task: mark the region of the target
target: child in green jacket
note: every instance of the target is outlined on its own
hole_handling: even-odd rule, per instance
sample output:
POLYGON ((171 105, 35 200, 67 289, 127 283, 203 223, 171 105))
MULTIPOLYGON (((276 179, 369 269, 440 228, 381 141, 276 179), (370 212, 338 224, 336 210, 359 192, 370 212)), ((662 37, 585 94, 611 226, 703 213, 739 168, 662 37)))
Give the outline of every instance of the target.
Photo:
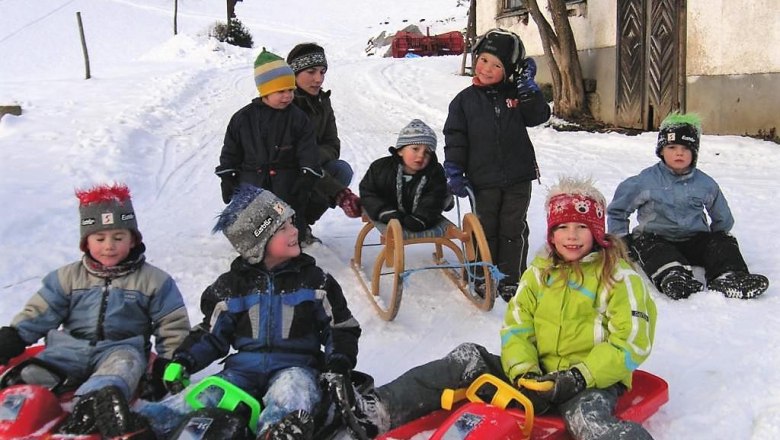
POLYGON ((547 195, 547 247, 544 253, 536 257, 520 279, 517 293, 509 302, 501 332, 502 348, 500 357, 490 353, 483 347, 471 343, 461 344, 445 357, 411 369, 393 381, 365 395, 357 395, 351 414, 368 436, 373 436, 406 423, 439 408, 442 390, 466 387, 483 373, 493 374, 514 385, 531 400, 538 415, 554 407, 563 417, 570 436, 577 440, 626 438, 644 440, 652 438, 640 424, 617 419, 613 413, 619 396, 630 388, 633 371, 647 358, 652 348, 656 318, 656 309, 647 283, 628 263, 621 239, 605 234, 605 199, 588 180, 562 179, 547 195), (549 391, 535 391, 524 387, 519 379, 540 382, 553 382, 549 391))

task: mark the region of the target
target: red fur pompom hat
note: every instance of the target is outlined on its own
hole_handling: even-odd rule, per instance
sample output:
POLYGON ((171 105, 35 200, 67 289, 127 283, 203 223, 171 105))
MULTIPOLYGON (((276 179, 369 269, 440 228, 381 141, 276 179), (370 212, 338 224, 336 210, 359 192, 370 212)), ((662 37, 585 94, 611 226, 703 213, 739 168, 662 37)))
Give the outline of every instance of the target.
POLYGON ((124 184, 116 183, 112 185, 101 184, 88 189, 78 189, 74 192, 79 201, 80 227, 80 250, 87 252, 86 240, 89 235, 98 231, 114 229, 127 229, 131 231, 137 244, 142 242, 142 235, 138 229, 137 222, 131 200, 129 188, 124 184))
POLYGON ((560 179, 558 183, 549 189, 545 205, 547 212, 547 241, 552 248, 552 229, 561 224, 571 222, 582 223, 588 226, 595 241, 604 248, 609 247, 610 243, 605 238, 605 225, 606 205, 604 196, 596 189, 591 179, 586 179, 565 177, 560 179))

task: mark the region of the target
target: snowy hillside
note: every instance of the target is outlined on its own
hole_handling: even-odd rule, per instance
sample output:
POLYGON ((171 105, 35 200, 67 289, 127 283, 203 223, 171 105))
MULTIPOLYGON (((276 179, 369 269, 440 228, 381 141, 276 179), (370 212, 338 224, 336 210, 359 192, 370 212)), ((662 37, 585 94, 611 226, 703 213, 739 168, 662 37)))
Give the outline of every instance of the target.
MULTIPOLYGON (((342 157, 354 167, 353 191, 372 160, 385 154, 400 129, 413 118, 421 118, 441 134, 449 102, 471 79, 458 76, 461 57, 398 59, 365 56, 367 39, 414 24, 435 34, 464 27, 467 9, 455 0, 324 0, 248 0, 238 4, 237 14, 254 36, 256 49, 239 49, 206 39, 207 27, 224 17, 224 3, 204 0, 179 0, 178 36, 172 36, 172 2, 160 0, 37 0, 33 5, 23 0, 0 0, 0 105, 20 104, 25 114, 0 119, 0 299, 0 325, 6 325, 38 287, 44 274, 79 257, 77 211, 73 188, 104 181, 124 181, 131 187, 149 261, 171 273, 184 293, 193 322, 201 319, 198 304, 201 291, 226 269, 235 254, 223 236, 209 234, 222 204, 214 171, 228 118, 256 94, 251 65, 262 46, 283 56, 298 42, 315 41, 324 46, 330 63, 325 88, 331 89, 342 145, 342 157), (85 80, 75 12, 82 11, 93 79, 85 80)), ((735 233, 750 268, 771 278, 769 291, 757 301, 737 301, 704 292, 677 303, 657 295, 658 327, 654 352, 642 367, 666 379, 670 385, 670 402, 645 424, 656 439, 780 439, 780 353, 780 258, 770 245, 780 231, 774 210, 779 185, 780 145, 736 136, 703 136, 698 166, 718 180, 736 217, 735 233)), ((461 342, 472 340, 498 353, 499 331, 505 305, 500 299, 490 313, 472 308, 442 274, 431 270, 410 276, 397 320, 388 323, 378 319, 348 265, 361 222, 332 209, 313 230, 324 241, 309 252, 340 281, 363 328, 358 367, 383 384, 414 365, 439 357, 461 342)), ((615 134, 563 133, 542 126, 531 130, 542 172, 542 186, 535 186, 529 217, 532 250, 542 246, 545 224, 542 204, 546 187, 560 174, 592 174, 609 200, 618 182, 655 162, 655 132, 632 137, 615 134)), ((407 248, 407 266, 430 265, 430 247, 407 248)))

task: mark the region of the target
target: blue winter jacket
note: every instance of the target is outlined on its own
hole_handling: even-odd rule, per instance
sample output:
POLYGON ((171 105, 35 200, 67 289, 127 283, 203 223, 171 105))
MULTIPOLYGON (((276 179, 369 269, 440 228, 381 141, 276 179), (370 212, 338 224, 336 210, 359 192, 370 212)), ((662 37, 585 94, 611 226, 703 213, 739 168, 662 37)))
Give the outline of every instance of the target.
POLYGON ((236 369, 247 375, 260 375, 295 366, 318 369, 339 356, 351 367, 355 366, 361 329, 349 310, 343 292, 335 279, 316 266, 313 258, 304 253, 280 267, 268 271, 262 264, 251 265, 241 258, 234 260, 230 271, 220 276, 202 295, 201 304, 204 320, 175 353, 174 359, 184 364, 191 373, 201 370, 217 359, 227 355, 231 347, 238 351, 226 360, 226 369, 236 369))
MULTIPOLYGON (((120 342, 137 347, 145 356, 151 348, 151 336, 155 336, 155 348, 158 355, 165 358, 171 358, 175 349, 182 343, 189 331, 190 324, 181 294, 171 276, 146 262, 128 274, 112 278, 101 278, 89 272, 80 261, 65 266, 48 274, 43 280, 43 286, 28 302, 25 307, 12 321, 20 336, 28 344, 32 344, 52 331, 60 328, 74 338, 72 342, 99 348, 104 345, 115 345, 120 342)), ((48 351, 59 347, 47 347, 48 351)))
POLYGON ((655 165, 647 168, 638 174, 627 179, 618 185, 612 201, 607 207, 608 221, 608 230, 611 234, 622 236, 629 233, 629 216, 636 210, 638 224, 632 233, 652 233, 672 241, 685 240, 701 232, 718 231, 728 232, 734 224, 734 220, 725 198, 716 182, 707 174, 696 168, 683 175, 677 175, 661 161, 655 165), (713 222, 708 222, 704 209, 713 222))

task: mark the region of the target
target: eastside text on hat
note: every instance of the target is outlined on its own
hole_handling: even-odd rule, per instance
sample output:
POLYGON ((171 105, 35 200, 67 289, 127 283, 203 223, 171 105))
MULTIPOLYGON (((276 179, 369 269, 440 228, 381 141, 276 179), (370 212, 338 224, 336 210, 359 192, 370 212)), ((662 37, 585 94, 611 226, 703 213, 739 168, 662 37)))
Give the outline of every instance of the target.
POLYGON ((142 238, 138 227, 128 187, 124 184, 116 183, 112 185, 101 184, 88 189, 77 189, 75 193, 79 201, 80 227, 80 248, 86 252, 86 242, 87 236, 98 231, 116 229, 129 229, 139 244, 142 238))
POLYGON ((696 165, 700 145, 701 129, 701 120, 699 116, 693 113, 681 114, 677 112, 672 112, 660 123, 658 138, 656 148, 656 155, 663 160, 662 150, 667 145, 673 144, 686 146, 692 153, 692 168, 696 165))
POLYGON ((270 191, 242 183, 237 189, 230 202, 220 215, 212 232, 221 231, 244 259, 251 264, 256 264, 263 261, 266 245, 275 232, 289 219, 293 217, 294 210, 270 191))

